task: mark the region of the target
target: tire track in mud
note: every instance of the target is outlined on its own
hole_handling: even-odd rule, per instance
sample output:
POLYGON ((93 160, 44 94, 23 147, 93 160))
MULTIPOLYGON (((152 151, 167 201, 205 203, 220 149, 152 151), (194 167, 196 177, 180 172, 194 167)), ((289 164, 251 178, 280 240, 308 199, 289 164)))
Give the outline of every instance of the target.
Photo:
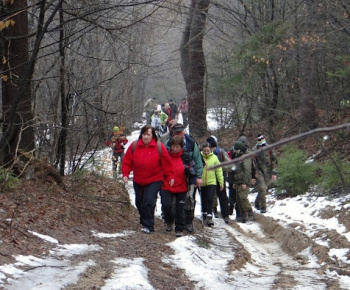
POLYGON ((324 289, 329 287, 332 283, 329 278, 320 273, 320 268, 316 261, 312 261, 308 260, 311 242, 310 238, 304 234, 299 232, 292 228, 287 228, 283 227, 273 220, 256 214, 256 221, 252 223, 240 224, 234 223, 226 228, 251 255, 251 265, 248 264, 239 270, 232 273, 236 276, 244 276, 249 277, 245 282, 244 279, 237 279, 237 288, 280 289, 324 289), (264 232, 263 228, 268 231, 270 232, 264 232))

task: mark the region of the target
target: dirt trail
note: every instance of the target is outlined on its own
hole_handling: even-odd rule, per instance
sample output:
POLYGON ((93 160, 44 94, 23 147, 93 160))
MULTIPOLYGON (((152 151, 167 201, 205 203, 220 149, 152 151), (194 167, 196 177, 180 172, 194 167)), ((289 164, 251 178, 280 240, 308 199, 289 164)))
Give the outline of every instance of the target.
MULTIPOLYGON (((177 252, 165 245, 175 240, 173 236, 160 231, 150 235, 141 235, 136 231, 131 235, 124 238, 112 239, 103 239, 98 242, 104 250, 84 255, 73 262, 77 263, 86 260, 93 260, 95 264, 86 270, 78 282, 64 289, 100 289, 118 268, 112 260, 122 257, 128 259, 143 258, 148 271, 148 279, 151 286, 155 289, 162 289, 171 286, 172 289, 210 289, 210 281, 217 279, 216 285, 221 289, 339 289, 337 281, 325 277, 318 267, 313 268, 307 265, 307 257, 298 253, 312 244, 309 238, 292 228, 288 229, 283 228, 269 218, 257 216, 257 223, 237 224, 233 221, 229 226, 219 219, 215 219, 216 225, 211 228, 202 228, 200 221, 196 221, 196 233, 192 236, 195 243, 203 246, 199 248, 183 248, 193 260, 193 264, 182 264, 181 260, 175 261, 171 259, 164 262, 164 256, 171 256, 177 252), (201 277, 193 278, 193 267, 210 267, 212 274, 221 277, 201 277), (220 260, 224 260, 231 257, 229 262, 226 266, 226 275, 215 271, 215 266, 220 260), (212 262, 200 258, 204 248, 208 248, 212 253, 212 262), (127 250, 131 240, 133 244, 133 250, 127 250), (270 229, 270 233, 263 232, 262 228, 270 229), (289 249, 289 255, 283 250, 289 249), (288 239, 287 243, 279 242, 288 239), (89 288, 92 284, 96 288, 89 288)), ((162 221, 157 220, 157 228, 162 228, 162 221)), ((148 289, 145 285, 139 289, 148 289)))
MULTIPOLYGON (((36 264, 19 266, 26 275, 16 280, 9 280, 1 286, 5 289, 22 289, 23 281, 32 283, 32 289, 57 289, 55 278, 70 282, 61 289, 258 289, 341 289, 337 275, 330 277, 328 268, 348 276, 346 269, 341 269, 329 256, 327 247, 315 244, 305 233, 302 225, 295 223, 287 227, 267 216, 256 214, 256 222, 239 225, 233 221, 228 225, 221 219, 214 219, 215 226, 211 228, 203 227, 199 219, 195 220, 195 234, 176 239, 173 233, 166 233, 162 219, 156 218, 156 232, 146 236, 140 232, 139 216, 135 208, 125 201, 130 199, 133 205, 132 186, 127 185, 116 192, 117 183, 89 175, 80 182, 67 183, 65 189, 44 186, 39 190, 38 184, 26 186, 24 190, 9 198, 2 196, 1 203, 3 209, 0 214, 3 219, 1 226, 3 234, 7 234, 8 224, 7 217, 11 214, 11 225, 12 233, 18 228, 17 236, 15 241, 22 244, 7 243, 4 235, 1 245, 0 257, 5 264, 14 263, 11 257, 21 255, 31 255, 36 264), (49 253, 58 245, 50 243, 28 233, 28 229, 57 239, 60 245, 86 244, 90 246, 90 251, 69 256, 49 253), (112 284, 115 279, 130 270, 130 265, 139 270, 140 280, 128 288, 112 284), (93 235, 92 230, 102 233, 118 233, 119 236, 106 238, 93 235), (88 195, 90 187, 99 185, 99 189, 88 195), (48 268, 51 272, 49 279, 42 275, 48 268), (316 258, 314 262, 309 260, 311 250, 316 258), (10 213, 11 208, 16 208, 15 215, 10 213), (40 213, 39 217, 27 213, 40 213), (82 274, 74 276, 78 269, 82 274), (23 233, 21 240, 19 235, 23 233)), ((320 234, 328 240, 331 245, 336 244, 343 248, 349 248, 347 239, 334 232, 324 230, 320 234)), ((339 220, 346 221, 347 211, 337 213, 339 220)), ((160 206, 157 205, 156 216, 160 214, 160 206)))

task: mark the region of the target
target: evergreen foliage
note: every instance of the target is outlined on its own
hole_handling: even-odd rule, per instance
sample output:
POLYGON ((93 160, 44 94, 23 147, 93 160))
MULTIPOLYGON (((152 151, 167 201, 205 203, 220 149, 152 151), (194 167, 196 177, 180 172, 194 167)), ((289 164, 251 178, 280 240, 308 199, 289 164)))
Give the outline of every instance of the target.
POLYGON ((314 163, 306 162, 307 157, 306 153, 302 151, 291 145, 287 149, 284 154, 283 157, 279 159, 278 172, 278 177, 276 181, 277 189, 277 194, 285 194, 292 197, 306 193, 311 185, 313 185, 315 180, 315 170, 314 163))
POLYGON ((16 188, 20 183, 20 181, 18 177, 11 171, 8 169, 1 167, 0 168, 0 185, 1 191, 5 191, 16 188))
POLYGON ((340 187, 349 186, 350 184, 350 164, 345 162, 339 158, 339 155, 335 153, 336 154, 332 154, 330 160, 327 160, 322 166, 319 171, 321 172, 320 176, 318 179, 318 183, 321 188, 324 192, 328 192, 332 190, 340 187))

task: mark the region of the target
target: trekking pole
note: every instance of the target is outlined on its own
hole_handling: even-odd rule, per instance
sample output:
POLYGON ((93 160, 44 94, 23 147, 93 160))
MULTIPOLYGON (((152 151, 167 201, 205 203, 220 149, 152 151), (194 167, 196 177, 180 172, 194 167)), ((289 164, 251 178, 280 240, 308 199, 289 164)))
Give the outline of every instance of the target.
MULTIPOLYGON (((204 225, 203 212, 201 217, 202 223, 202 229, 204 229, 204 225)), ((197 188, 201 199, 201 187, 199 187, 197 188)), ((202 204, 201 205, 202 207, 202 204)))

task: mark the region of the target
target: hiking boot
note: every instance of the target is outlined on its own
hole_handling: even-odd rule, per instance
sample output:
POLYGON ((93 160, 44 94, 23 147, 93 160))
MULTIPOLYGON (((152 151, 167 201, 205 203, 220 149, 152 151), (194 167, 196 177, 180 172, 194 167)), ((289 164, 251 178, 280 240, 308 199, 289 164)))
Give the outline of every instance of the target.
POLYGON ((229 217, 226 217, 224 218, 223 219, 226 224, 228 224, 230 223, 230 221, 229 217))
POLYGON ((207 213, 202 213, 202 219, 203 223, 205 223, 207 219, 207 213))
POLYGON ((193 224, 194 223, 189 223, 191 224, 187 224, 185 225, 185 229, 186 229, 188 233, 192 233, 194 231, 193 224))
POLYGON ((262 213, 266 213, 267 212, 265 207, 261 207, 260 212, 262 213))
POLYGON ((235 221, 241 223, 239 222, 243 222, 243 217, 241 216, 236 216, 236 217, 235 221))
POLYGON ((206 223, 208 227, 209 226, 210 227, 214 225, 214 223, 212 219, 212 215, 207 215, 206 223))
POLYGON ((260 205, 256 203, 255 204, 255 208, 258 210, 260 210, 260 205))
POLYGON ((171 232, 173 227, 173 223, 166 223, 166 230, 167 232, 171 232))
POLYGON ((242 216, 241 211, 237 206, 235 209, 236 216, 235 221, 238 222, 242 222, 242 216))
POLYGON ((229 206, 229 215, 233 215, 234 205, 230 203, 229 206))
POLYGON ((242 215, 242 223, 245 223, 248 219, 248 214, 245 210, 242 215))
POLYGON ((150 234, 151 232, 151 230, 147 228, 142 228, 141 231, 146 234, 150 234))
POLYGON ((182 237, 183 235, 183 233, 179 231, 177 232, 176 233, 176 237, 182 237))
POLYGON ((247 221, 255 221, 254 214, 253 216, 253 211, 251 210, 248 211, 248 216, 247 221))
POLYGON ((218 219, 218 212, 216 207, 213 207, 213 213, 216 219, 217 217, 218 219))

